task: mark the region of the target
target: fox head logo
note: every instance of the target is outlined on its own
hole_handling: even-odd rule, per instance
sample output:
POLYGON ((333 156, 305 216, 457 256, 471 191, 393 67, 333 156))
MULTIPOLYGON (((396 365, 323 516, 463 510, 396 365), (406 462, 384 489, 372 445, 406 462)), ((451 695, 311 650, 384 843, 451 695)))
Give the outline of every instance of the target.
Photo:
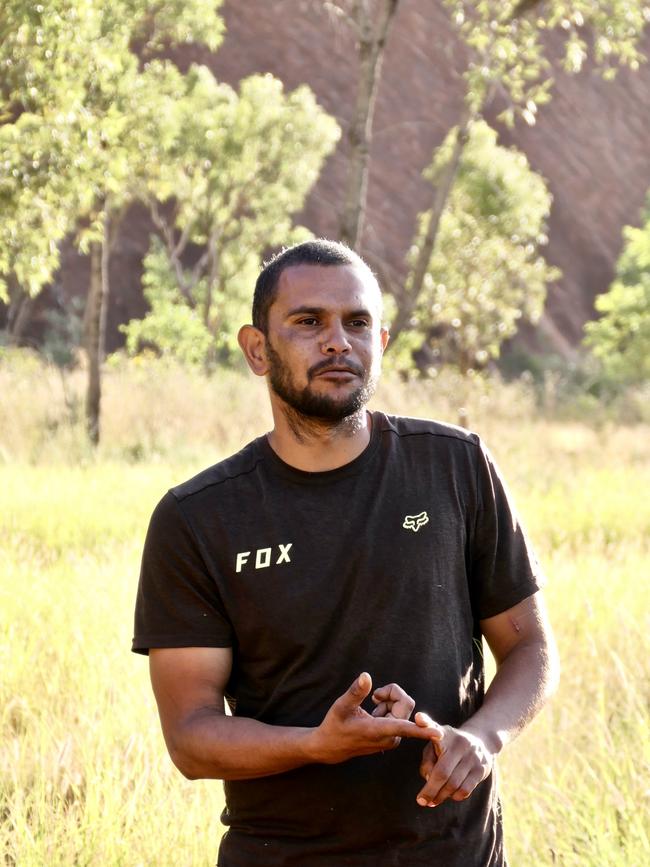
POLYGON ((430 521, 426 511, 424 511, 414 516, 406 515, 402 526, 406 529, 410 529, 416 532, 430 521))

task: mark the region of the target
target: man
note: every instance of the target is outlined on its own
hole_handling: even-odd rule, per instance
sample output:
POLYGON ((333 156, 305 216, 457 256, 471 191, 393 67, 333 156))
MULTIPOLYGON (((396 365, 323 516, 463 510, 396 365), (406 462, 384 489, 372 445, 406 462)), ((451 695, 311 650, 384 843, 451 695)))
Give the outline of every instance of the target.
POLYGON ((149 653, 152 683, 170 756, 186 777, 225 779, 227 831, 220 846, 219 867, 353 865, 492 867, 505 864, 498 798, 493 773, 494 757, 539 709, 556 681, 555 653, 540 594, 541 575, 497 471, 477 436, 454 426, 366 412, 389 335, 381 324, 381 294, 373 274, 358 256, 340 244, 315 240, 286 250, 265 266, 256 283, 252 324, 242 327, 238 340, 252 372, 267 379, 275 428, 231 457, 167 493, 154 512, 145 546, 136 610, 134 651, 149 653), (496 659, 497 673, 484 697, 482 636, 496 659))

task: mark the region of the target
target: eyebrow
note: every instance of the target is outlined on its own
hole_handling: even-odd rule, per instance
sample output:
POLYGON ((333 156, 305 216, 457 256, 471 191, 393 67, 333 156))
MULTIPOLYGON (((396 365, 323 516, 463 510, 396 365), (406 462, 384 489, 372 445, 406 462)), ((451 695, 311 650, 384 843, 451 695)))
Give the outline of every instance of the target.
MULTIPOLYGON (((291 309, 286 315, 286 319, 299 315, 303 315, 307 314, 312 315, 320 315, 328 312, 327 308, 321 307, 312 307, 304 305, 291 309)), ((345 311, 345 316, 350 318, 359 317, 373 318, 370 311, 364 308, 360 308, 352 311, 345 311)))

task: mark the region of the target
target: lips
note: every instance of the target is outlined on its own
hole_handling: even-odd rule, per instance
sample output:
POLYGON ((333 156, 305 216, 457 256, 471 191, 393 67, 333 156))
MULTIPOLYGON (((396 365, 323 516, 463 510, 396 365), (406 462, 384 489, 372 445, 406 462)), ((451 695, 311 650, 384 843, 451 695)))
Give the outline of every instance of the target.
POLYGON ((356 371, 348 367, 330 367, 323 370, 318 371, 316 375, 318 376, 323 375, 340 373, 343 374, 358 375, 356 371))
POLYGON ((352 377, 364 378, 364 370, 362 366, 350 360, 343 358, 340 359, 332 358, 323 359, 311 367, 308 372, 308 379, 311 380, 320 376, 328 377, 334 380, 338 379, 342 381, 352 377))
POLYGON ((357 378, 361 375, 356 371, 348 367, 332 367, 318 371, 314 376, 314 378, 320 378, 329 380, 331 382, 337 382, 341 384, 351 382, 352 378, 357 378))

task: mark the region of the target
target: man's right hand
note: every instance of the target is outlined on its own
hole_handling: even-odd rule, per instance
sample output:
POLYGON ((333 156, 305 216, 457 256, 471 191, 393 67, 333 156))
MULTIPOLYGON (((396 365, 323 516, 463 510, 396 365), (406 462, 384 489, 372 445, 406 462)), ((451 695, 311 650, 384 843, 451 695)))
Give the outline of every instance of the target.
POLYGON ((224 692, 232 670, 232 649, 192 647, 150 649, 151 676, 166 741, 172 759, 181 772, 190 779, 204 778, 230 780, 254 779, 284 772, 313 763, 339 763, 355 756, 367 755, 395 748, 401 737, 416 737, 429 742, 432 731, 408 720, 414 708, 413 700, 398 684, 390 684, 374 691, 373 700, 376 706, 372 715, 360 707, 372 689, 372 681, 367 673, 361 674, 344 694, 334 702, 320 725, 314 728, 274 725, 250 718, 225 715, 224 692))
POLYGON ((354 681, 346 692, 335 701, 319 726, 311 733, 308 748, 314 762, 329 764, 339 763, 356 756, 362 756, 394 749, 399 745, 402 737, 412 737, 427 740, 427 730, 408 720, 415 703, 409 695, 395 683, 375 691, 375 695, 387 708, 382 715, 370 715, 361 706, 372 690, 372 679, 366 671, 354 681))

